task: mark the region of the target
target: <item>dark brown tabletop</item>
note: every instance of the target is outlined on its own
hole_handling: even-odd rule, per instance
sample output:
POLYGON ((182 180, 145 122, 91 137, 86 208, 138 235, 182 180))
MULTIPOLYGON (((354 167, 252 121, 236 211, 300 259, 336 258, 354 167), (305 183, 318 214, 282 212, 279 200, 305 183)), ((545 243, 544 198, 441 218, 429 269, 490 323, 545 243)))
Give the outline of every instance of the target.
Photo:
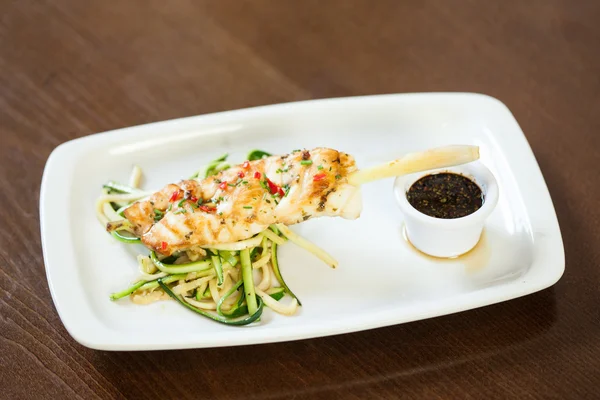
POLYGON ((0 0, 0 383, 0 399, 122 398, 230 398, 234 399, 417 398, 435 399, 544 398, 595 399, 600 397, 600 177, 600 2, 592 0, 472 1, 279 0, 159 1, 0 0), (244 107, 306 99, 384 93, 428 91, 462 91, 486 93, 501 100, 511 109, 530 142, 549 187, 561 227, 566 253, 566 273, 554 287, 519 299, 458 314, 352 334, 294 342, 229 348, 148 352, 107 352, 90 350, 76 343, 66 332, 52 303, 44 271, 39 232, 38 199, 43 167, 51 150, 62 142, 98 132, 156 121, 244 107))

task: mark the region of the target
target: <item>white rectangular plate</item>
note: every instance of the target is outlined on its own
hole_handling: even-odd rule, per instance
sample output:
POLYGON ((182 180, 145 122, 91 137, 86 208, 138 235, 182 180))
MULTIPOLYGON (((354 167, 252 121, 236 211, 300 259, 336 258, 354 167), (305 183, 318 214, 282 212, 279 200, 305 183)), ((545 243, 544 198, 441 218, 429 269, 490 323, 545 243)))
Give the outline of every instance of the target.
POLYGON ((48 282, 56 308, 67 330, 79 343, 92 348, 108 350, 144 350, 228 346, 294 340, 364 330, 448 314, 512 299, 549 287, 560 278, 564 270, 564 252, 558 223, 545 182, 523 133, 509 110, 499 101, 483 95, 460 93, 452 94, 402 94, 321 100, 275 105, 174 120, 108 132, 71 141, 56 148, 49 158, 43 176, 40 203, 41 234, 48 282), (283 317, 266 309, 259 324, 243 327, 229 327, 204 319, 170 300, 139 307, 126 299, 111 303, 108 295, 129 285, 137 276, 135 254, 146 249, 121 243, 108 236, 95 218, 94 203, 103 183, 110 179, 126 181, 133 164, 140 165, 145 173, 144 187, 151 190, 185 177, 216 156, 228 151, 232 159, 242 161, 248 149, 260 148, 275 153, 287 153, 296 148, 331 147, 355 155, 359 168, 400 157, 403 153, 449 144, 475 144, 481 147, 482 161, 497 176, 501 199, 486 224, 485 236, 474 252, 457 260, 439 261, 419 255, 402 237, 402 220, 392 192, 393 178, 369 184, 363 188, 364 212, 356 222, 331 217, 308 221, 292 228, 336 256, 341 266, 333 271, 311 255, 288 243, 280 249, 280 265, 287 282, 304 304, 296 316, 283 317))

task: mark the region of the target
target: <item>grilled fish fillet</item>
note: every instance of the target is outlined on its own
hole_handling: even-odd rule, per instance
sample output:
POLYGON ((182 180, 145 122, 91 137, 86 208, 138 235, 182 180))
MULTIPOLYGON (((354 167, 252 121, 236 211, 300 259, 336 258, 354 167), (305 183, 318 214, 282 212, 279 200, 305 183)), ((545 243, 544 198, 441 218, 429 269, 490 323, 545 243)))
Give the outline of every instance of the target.
POLYGON ((298 151, 288 155, 274 156, 238 165, 201 181, 185 179, 177 184, 170 184, 143 201, 138 201, 124 211, 126 218, 131 222, 135 233, 147 247, 164 255, 196 247, 209 247, 214 244, 234 242, 250 238, 275 223, 290 225, 321 216, 338 216, 348 219, 355 219, 359 217, 362 207, 360 188, 349 184, 347 180, 348 175, 356 170, 354 158, 348 154, 325 148, 316 148, 310 151, 298 151))

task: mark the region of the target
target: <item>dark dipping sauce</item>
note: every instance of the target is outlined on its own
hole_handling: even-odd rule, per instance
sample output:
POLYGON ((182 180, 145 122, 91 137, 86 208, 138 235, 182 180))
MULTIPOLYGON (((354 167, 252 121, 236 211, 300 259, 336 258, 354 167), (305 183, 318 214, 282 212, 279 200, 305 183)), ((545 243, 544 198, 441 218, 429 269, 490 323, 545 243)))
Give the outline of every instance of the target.
POLYGON ((484 197, 481 188, 474 182, 470 179, 462 175, 454 173, 439 173, 425 176, 416 181, 410 188, 407 193, 407 197, 408 201, 414 208, 422 213, 432 217, 446 219, 453 219, 463 217, 471 214, 478 210, 483 205, 484 197))

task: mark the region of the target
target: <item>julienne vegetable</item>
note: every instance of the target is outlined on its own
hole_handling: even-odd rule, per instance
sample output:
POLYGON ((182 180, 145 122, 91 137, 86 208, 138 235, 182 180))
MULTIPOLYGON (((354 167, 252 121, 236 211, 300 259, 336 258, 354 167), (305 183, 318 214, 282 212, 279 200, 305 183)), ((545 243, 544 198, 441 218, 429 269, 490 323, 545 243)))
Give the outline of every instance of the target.
POLYGON ((172 298, 185 307, 201 315, 221 323, 228 325, 238 326, 250 324, 258 319, 262 313, 263 309, 263 303, 261 299, 255 300, 257 303, 256 310, 247 317, 242 319, 235 319, 224 317, 205 311, 198 307, 196 307, 189 303, 183 296, 177 295, 164 283, 162 278, 158 280, 158 282, 161 288, 172 298))
MULTIPOLYGON (((219 172, 230 168, 230 165, 226 161, 228 157, 228 154, 225 154, 220 157, 212 161, 208 164, 204 170, 204 178, 210 176, 215 175, 219 172)), ((202 170, 199 170, 192 175, 189 179, 194 179, 198 178, 202 170)))
POLYGON ((277 255, 277 244, 273 243, 271 250, 271 257, 273 270, 276 277, 279 281, 286 292, 291 296, 297 300, 299 305, 301 306, 301 303, 297 296, 291 291, 285 282, 281 274, 279 267, 277 255))
POLYGON ((111 235, 116 238, 116 239, 125 243, 137 243, 141 242, 140 238, 135 237, 131 236, 126 236, 122 235, 119 231, 116 230, 111 232, 111 235))
POLYGON ((248 311, 250 315, 254 314, 257 310, 257 305, 253 279, 252 272, 252 265, 250 259, 250 254, 249 249, 241 250, 240 254, 242 273, 242 279, 244 286, 244 291, 248 308, 248 311))
POLYGON ((258 160, 264 158, 271 156, 271 154, 267 152, 260 150, 253 150, 248 154, 247 159, 250 161, 258 160))
MULTIPOLYGON (((113 302, 128 296, 134 303, 143 304, 170 298, 191 311, 217 322, 232 326, 246 325, 258 321, 265 306, 283 315, 292 315, 301 304, 298 298, 289 288, 282 276, 278 260, 278 247, 285 244, 289 239, 304 246, 308 243, 308 250, 320 256, 326 253, 305 240, 298 242, 298 237, 285 228, 272 225, 266 230, 248 239, 233 243, 221 243, 210 248, 176 253, 169 257, 163 257, 152 251, 149 255, 138 255, 138 264, 142 278, 127 288, 109 296, 113 302)), ((112 228, 111 235, 121 242, 131 244, 140 243, 140 239, 133 236, 131 223, 123 218, 123 211, 136 201, 147 197, 150 193, 136 187, 142 177, 140 167, 135 167, 130 180, 135 185, 129 186, 112 181, 103 186, 103 197, 111 199, 97 206, 98 218, 112 228)), ((280 187, 259 173, 248 176, 243 171, 238 173, 240 185, 246 179, 259 179, 269 193, 279 197, 285 196, 290 187, 280 187)), ((229 168, 226 154, 211 162, 193 175, 191 179, 202 179, 229 168)), ((180 206, 189 201, 201 209, 206 206, 196 204, 197 200, 188 197, 181 191, 174 191, 169 201, 180 206)), ((270 156, 266 151, 253 150, 246 157, 250 161, 270 156)), ((154 221, 162 219, 168 211, 154 210, 154 221)), ((335 261, 325 257, 325 262, 335 266, 335 261)), ((225 188, 237 182, 221 182, 225 188)), ((216 212, 212 208, 203 212, 216 212)), ((167 244, 163 243, 161 249, 166 248, 167 244)), ((319 174, 314 179, 322 179, 319 174)), ((243 209, 253 209, 251 205, 243 209)))

